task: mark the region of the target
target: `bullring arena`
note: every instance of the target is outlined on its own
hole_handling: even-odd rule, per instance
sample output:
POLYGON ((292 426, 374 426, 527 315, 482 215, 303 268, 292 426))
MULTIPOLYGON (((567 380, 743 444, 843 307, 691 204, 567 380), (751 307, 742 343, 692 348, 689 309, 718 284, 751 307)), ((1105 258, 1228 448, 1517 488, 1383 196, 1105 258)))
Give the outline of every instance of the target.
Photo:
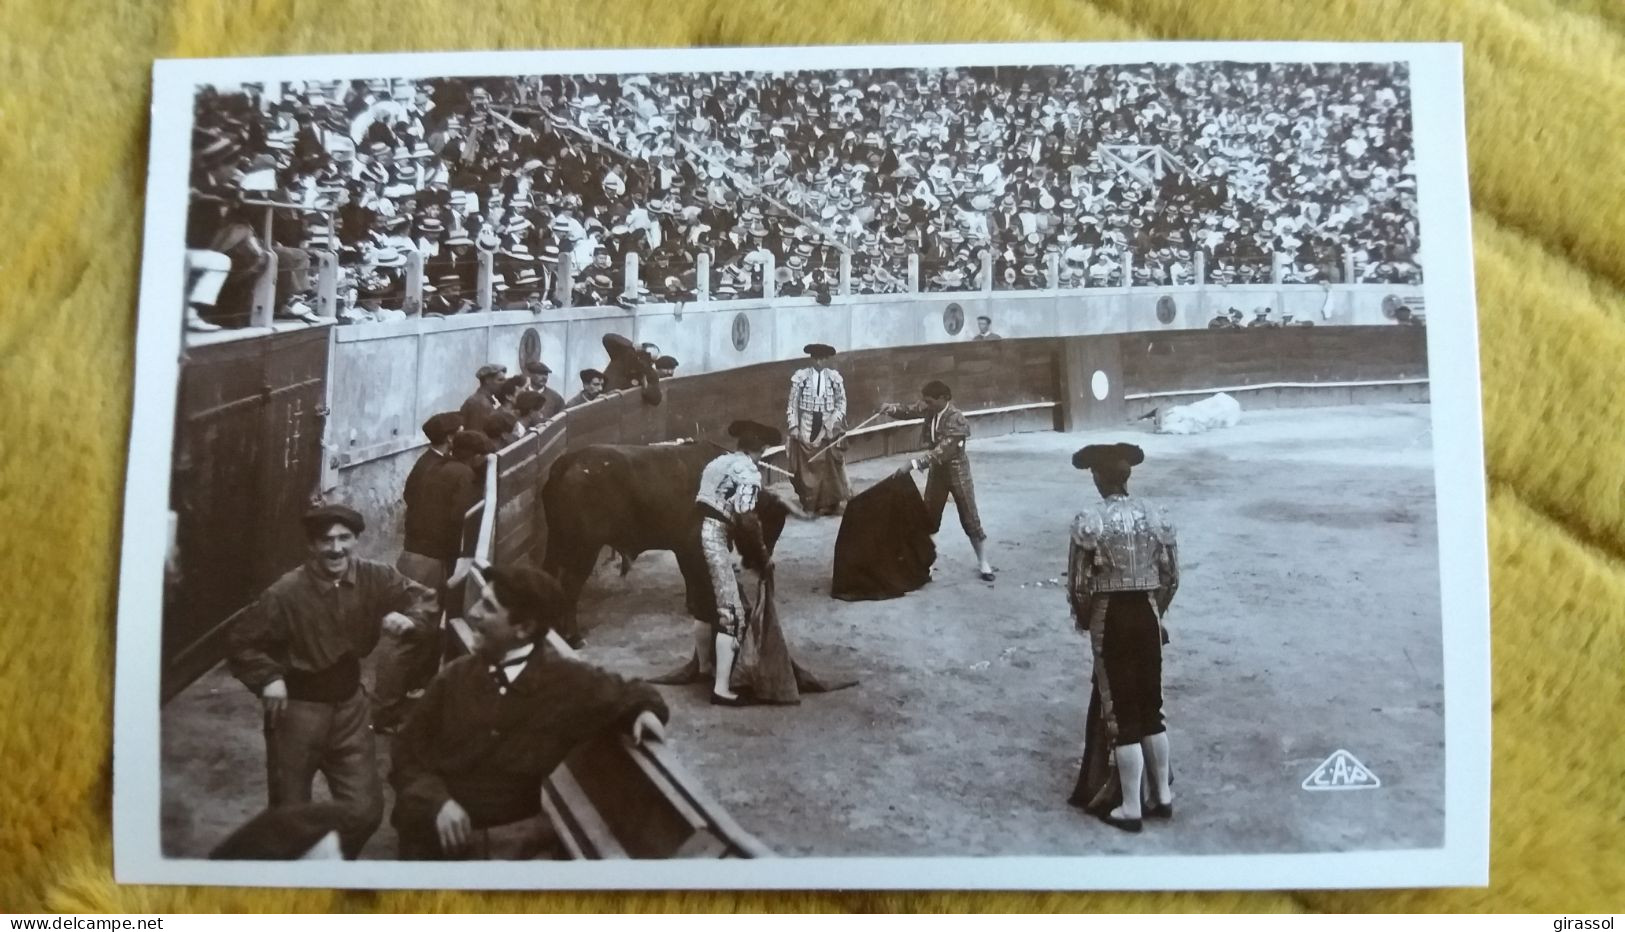
MULTIPOLYGON (((715 708, 700 687, 661 687, 673 713, 666 743, 716 806, 776 855, 1025 855, 1271 853, 1417 848, 1442 844, 1444 739, 1437 545, 1425 329, 1382 324, 1376 295, 1341 292, 1345 319, 1315 328, 1209 332, 1193 326, 1224 294, 1191 295, 1175 321, 1134 320, 1134 306, 1074 329, 1069 308, 1010 300, 995 311, 1019 339, 974 343, 952 332, 939 302, 826 309, 793 340, 845 338, 840 359, 855 422, 886 400, 907 400, 927 378, 949 380, 972 421, 971 461, 998 581, 984 584, 949 508, 932 583, 900 600, 846 604, 827 597, 837 517, 789 524, 775 554, 779 610, 798 660, 818 672, 859 678, 859 686, 785 707, 715 708), (1128 438, 1147 450, 1131 488, 1162 503, 1179 527, 1183 580, 1170 615, 1165 682, 1180 820, 1136 837, 1117 833, 1065 805, 1080 755, 1090 661, 1086 644, 1072 632, 1062 590, 1067 522, 1096 493, 1067 460, 1078 445, 1128 438), (1156 434, 1147 412, 1205 397, 1228 389, 1244 407, 1239 426, 1191 436, 1156 434), (1362 792, 1312 792, 1304 781, 1337 750, 1349 752, 1382 781, 1362 792)), ((375 518, 362 546, 389 561, 398 547, 398 487, 416 418, 467 392, 467 385, 432 374, 539 351, 570 372, 609 322, 586 310, 574 321, 537 323, 500 313, 480 332, 423 322, 385 332, 323 334, 333 371, 329 434, 373 455, 320 456, 321 484, 375 518), (383 371, 414 380, 412 398, 363 401, 362 386, 383 371)), ((552 456, 588 443, 719 439, 729 418, 782 419, 784 386, 796 363, 777 338, 755 360, 727 366, 745 311, 660 318, 636 334, 670 349, 698 328, 695 374, 667 381, 658 407, 629 392, 573 410, 499 455, 469 536, 495 559, 540 559, 547 533, 536 487, 552 456)), ((211 659, 209 624, 170 652, 163 723, 163 835, 168 855, 198 856, 264 804, 259 703, 211 659)), ((691 645, 681 579, 670 553, 647 553, 623 576, 606 564, 589 581, 580 606, 585 659, 629 676, 652 676, 678 664, 691 645)), ((918 433, 905 423, 854 437, 849 474, 857 491, 895 470, 918 433)), ((222 342, 196 353, 198 372, 240 350, 242 343, 222 342)), ((362 856, 391 858, 395 844, 387 820, 362 856)), ((311 339, 311 331, 289 331, 273 339, 311 339)))

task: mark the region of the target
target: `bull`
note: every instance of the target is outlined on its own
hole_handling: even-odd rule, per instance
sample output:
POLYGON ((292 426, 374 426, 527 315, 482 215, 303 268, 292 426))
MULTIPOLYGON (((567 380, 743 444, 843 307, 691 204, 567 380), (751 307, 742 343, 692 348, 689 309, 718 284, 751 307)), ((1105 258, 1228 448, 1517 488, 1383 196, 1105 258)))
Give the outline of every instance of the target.
MULTIPOLYGON (((694 619, 710 623, 717 611, 699 538, 699 519, 694 505, 705 466, 724 451, 712 445, 687 443, 675 445, 594 445, 566 453, 553 462, 542 491, 548 538, 543 568, 558 580, 565 600, 558 632, 575 646, 582 642, 575 613, 579 596, 604 546, 616 550, 626 562, 647 551, 671 551, 675 556, 686 588, 686 610, 694 619)), ((772 555, 788 516, 800 511, 785 499, 764 489, 755 510, 767 554, 772 555)))

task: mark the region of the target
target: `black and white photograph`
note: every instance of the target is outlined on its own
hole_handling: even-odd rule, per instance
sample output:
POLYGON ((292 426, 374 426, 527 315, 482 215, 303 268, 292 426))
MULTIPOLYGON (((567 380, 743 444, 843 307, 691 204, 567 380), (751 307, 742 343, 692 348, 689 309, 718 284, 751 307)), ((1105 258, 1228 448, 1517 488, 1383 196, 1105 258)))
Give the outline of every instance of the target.
POLYGON ((1161 889, 1482 885, 1488 876, 1489 639, 1483 456, 1459 48, 1443 45, 1129 44, 464 53, 159 62, 155 71, 135 401, 121 567, 114 775, 117 872, 121 881, 336 887, 1161 889))

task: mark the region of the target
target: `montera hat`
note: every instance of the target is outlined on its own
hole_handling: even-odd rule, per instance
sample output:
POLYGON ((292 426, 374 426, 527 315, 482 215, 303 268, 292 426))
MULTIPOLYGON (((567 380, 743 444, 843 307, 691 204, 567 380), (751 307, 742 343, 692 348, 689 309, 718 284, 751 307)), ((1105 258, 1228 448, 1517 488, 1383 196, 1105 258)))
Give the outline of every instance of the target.
POLYGON ((826 358, 833 357, 837 352, 834 347, 823 343, 811 343, 804 346, 804 353, 814 359, 826 358))
POLYGON ((746 419, 732 421, 728 429, 729 435, 744 445, 752 445, 764 448, 781 442, 783 436, 776 428, 746 419))
POLYGON ((1075 469, 1093 469, 1136 466, 1144 462, 1144 451, 1137 445, 1126 443, 1094 444, 1085 446, 1074 453, 1072 460, 1075 469))

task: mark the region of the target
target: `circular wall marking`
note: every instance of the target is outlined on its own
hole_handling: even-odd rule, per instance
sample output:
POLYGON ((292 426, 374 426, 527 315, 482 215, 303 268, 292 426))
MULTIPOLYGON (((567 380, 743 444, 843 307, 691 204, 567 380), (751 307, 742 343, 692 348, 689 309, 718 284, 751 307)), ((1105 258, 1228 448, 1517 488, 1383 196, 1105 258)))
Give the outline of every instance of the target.
POLYGON ((1159 322, 1165 325, 1173 323, 1177 314, 1177 305, 1171 296, 1165 295, 1158 298, 1156 305, 1156 315, 1159 322))
POLYGON ((943 325, 946 332, 950 335, 957 335, 962 331, 965 321, 964 310, 959 303, 955 302, 947 305, 943 313, 943 325))
POLYGON ((733 320, 731 333, 733 346, 738 351, 743 352, 749 345, 751 330, 749 317, 744 311, 737 312, 733 320))
POLYGON ((1097 401, 1104 401, 1108 396, 1110 389, 1109 379, 1104 371, 1096 370, 1091 379, 1091 387, 1092 393, 1097 401))
POLYGON ((539 332, 536 328, 527 328, 522 334, 519 346, 519 373, 523 374, 529 364, 540 360, 541 354, 541 340, 539 332))

